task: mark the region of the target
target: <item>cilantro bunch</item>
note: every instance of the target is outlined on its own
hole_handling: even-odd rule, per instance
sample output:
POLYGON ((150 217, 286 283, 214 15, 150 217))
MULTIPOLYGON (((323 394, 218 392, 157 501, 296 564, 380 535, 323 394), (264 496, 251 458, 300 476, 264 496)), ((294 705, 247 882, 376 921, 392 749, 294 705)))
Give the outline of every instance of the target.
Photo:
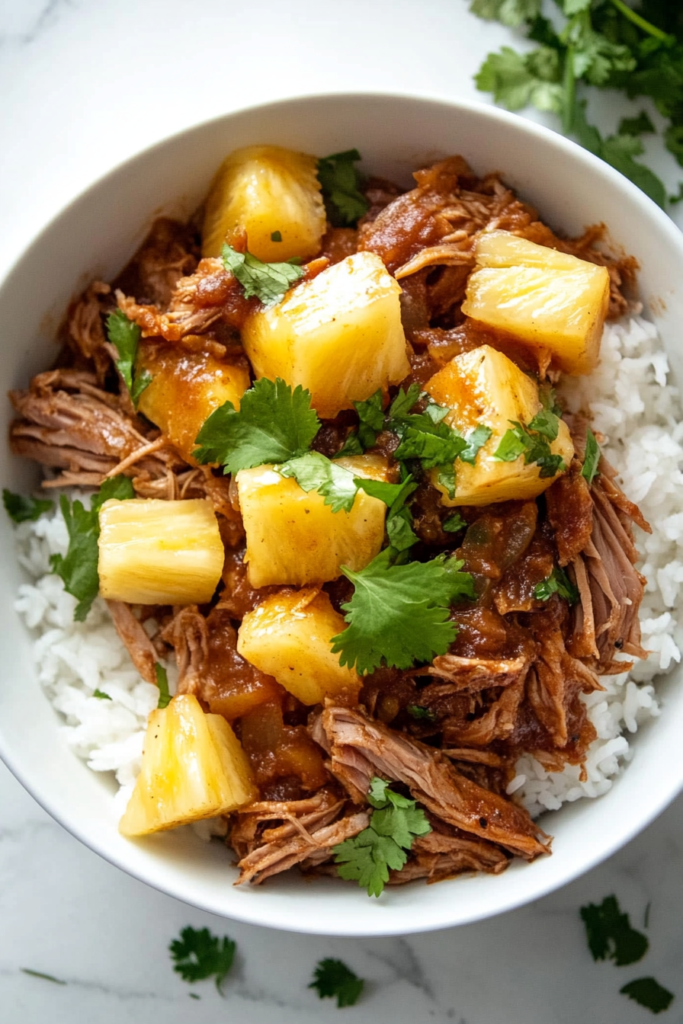
MULTIPOLYGON (((664 145, 683 167, 683 8, 672 0, 642 0, 635 11, 622 0, 556 0, 552 20, 544 16, 544 0, 471 0, 470 11, 479 17, 524 30, 526 37, 540 45, 524 55, 507 46, 488 56, 474 79, 480 91, 491 92, 496 102, 514 111, 529 105, 558 114, 564 131, 630 179, 663 208, 668 198, 664 184, 651 169, 637 159, 645 151, 641 136, 657 131, 646 113, 622 120, 615 134, 605 137, 587 120, 585 92, 590 87, 621 90, 630 98, 649 96, 665 120, 664 145)), ((673 202, 683 198, 683 182, 677 195, 669 198, 673 202)))

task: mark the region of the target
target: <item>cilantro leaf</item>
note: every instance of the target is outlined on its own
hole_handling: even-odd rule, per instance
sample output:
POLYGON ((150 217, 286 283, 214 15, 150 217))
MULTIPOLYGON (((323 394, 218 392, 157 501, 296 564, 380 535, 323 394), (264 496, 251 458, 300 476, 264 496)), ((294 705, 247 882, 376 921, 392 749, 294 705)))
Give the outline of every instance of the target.
POLYGON ((653 134, 657 131, 655 127, 646 111, 641 111, 636 117, 630 118, 622 118, 619 124, 618 131, 618 135, 630 135, 653 134))
POLYGON ((278 472, 285 477, 294 478, 302 489, 307 492, 315 489, 321 494, 326 504, 332 507, 333 512, 350 511, 353 505, 358 488, 358 482, 352 473, 318 452, 311 451, 303 455, 291 459, 278 467, 278 472))
POLYGON ((490 438, 492 434, 492 429, 484 424, 480 424, 466 437, 466 447, 460 452, 459 458, 463 461, 475 466, 476 457, 479 451, 486 443, 490 438))
POLYGON ((157 709, 163 709, 167 707, 171 700, 166 669, 158 661, 155 666, 156 683, 159 689, 159 695, 157 709))
POLYGON ((374 445, 378 434, 384 427, 383 397, 382 390, 378 389, 370 398, 364 401, 353 403, 359 417, 359 426, 357 436, 359 442, 365 449, 374 445))
POLYGON ((343 607, 349 625, 343 632, 332 638, 332 652, 340 654, 340 664, 356 668, 359 673, 370 672, 381 665, 406 669, 419 661, 430 661, 435 655, 446 653, 457 632, 456 626, 449 618, 450 604, 459 597, 474 598, 474 587, 471 575, 460 571, 463 563, 442 555, 427 563, 412 562, 404 565, 389 565, 389 555, 387 551, 381 553, 359 573, 342 566, 342 571, 354 584, 354 595, 343 607))
POLYGON ((318 161, 317 173, 322 189, 324 199, 330 221, 336 226, 354 226, 367 211, 369 204, 360 190, 360 175, 354 164, 362 159, 357 149, 352 149, 322 158, 318 161))
POLYGON ((566 573, 561 567, 556 566, 549 577, 536 585, 534 589, 534 596, 536 600, 548 601, 552 594, 557 593, 563 598, 567 600, 570 605, 577 603, 579 599, 579 594, 578 590, 566 573))
POLYGON ((513 425, 511 430, 506 431, 493 455, 494 459, 510 463, 523 455, 526 466, 535 462, 539 467, 541 478, 551 477, 566 469, 564 461, 560 455, 552 453, 548 437, 559 430, 559 418, 549 409, 545 408, 538 413, 527 427, 517 421, 510 421, 513 425))
POLYGON ((124 500, 134 497, 134 489, 131 480, 123 475, 106 479, 97 494, 92 497, 90 510, 86 509, 80 500, 74 500, 72 504, 64 494, 60 498, 60 506, 66 525, 69 538, 69 545, 66 557, 59 554, 52 555, 50 561, 51 570, 63 580, 65 590, 79 600, 74 613, 75 621, 85 621, 99 589, 98 561, 99 511, 103 503, 110 499, 124 500))
POLYGON ((413 383, 405 391, 401 388, 396 396, 390 406, 388 415, 390 420, 399 420, 408 415, 420 397, 421 389, 417 383, 413 383))
POLYGON ((415 801, 391 790, 385 780, 375 777, 371 781, 367 801, 375 808, 369 826, 356 836, 332 848, 339 876, 345 879, 358 881, 360 887, 367 889, 369 895, 379 896, 389 879, 389 870, 400 870, 407 861, 406 851, 411 849, 414 838, 431 832, 431 827, 423 810, 418 808, 415 801))
POLYGON ((363 991, 364 980, 360 978, 345 964, 341 960, 330 958, 324 958, 317 963, 314 973, 314 978, 308 987, 317 990, 319 998, 336 998, 338 1008, 355 1005, 363 991))
POLYGON ((108 694, 102 691, 97 687, 93 692, 92 697, 103 700, 107 700, 111 701, 112 699, 108 694))
POLYGON ((402 440, 393 456, 399 461, 415 458, 419 459, 424 469, 452 465, 457 457, 467 449, 467 443, 461 435, 446 424, 435 418, 434 408, 447 415, 449 410, 439 406, 434 407, 428 406, 425 412, 402 417, 391 421, 391 426, 402 440))
POLYGON ((460 513, 455 513, 442 523, 442 529, 446 532, 457 532, 468 526, 467 521, 462 517, 460 513))
POLYGON ((242 396, 239 413, 229 400, 213 412, 204 423, 195 441, 199 447, 193 453, 198 462, 223 464, 226 473, 235 473, 240 470, 268 463, 281 463, 307 452, 320 426, 317 414, 311 407, 311 394, 298 385, 294 390, 280 378, 273 381, 263 378, 258 380, 242 396))
POLYGON ((423 707, 419 705, 411 704, 406 707, 407 712, 414 720, 424 720, 430 722, 434 722, 436 719, 436 713, 431 709, 423 707))
POLYGON ((222 994, 222 985, 233 964, 237 943, 226 936, 221 939, 215 936, 206 928, 198 930, 188 926, 181 930, 179 939, 174 939, 169 946, 170 956, 175 962, 173 969, 187 982, 191 983, 214 976, 217 989, 222 994))
POLYGON ((600 448, 591 429, 588 428, 586 436, 586 442, 584 458, 581 474, 587 481, 589 486, 598 473, 598 466, 600 458, 600 448))
POLYGON ((605 898, 600 905, 590 904, 580 908, 580 914, 585 926, 588 944, 594 960, 612 959, 618 967, 634 963, 640 960, 648 950, 649 944, 647 937, 631 927, 628 914, 621 912, 617 899, 614 895, 605 898))
POLYGON ((349 433, 341 449, 330 457, 335 460, 344 457, 348 456, 363 455, 364 449, 359 440, 358 432, 354 430, 349 433))
POLYGON ((3 505, 10 519, 17 524, 28 521, 36 521, 42 514, 51 510, 54 506, 54 501, 47 499, 37 499, 31 496, 25 496, 14 493, 5 488, 2 492, 3 505))
POLYGON ((475 76, 475 84, 480 91, 492 92, 495 101, 512 111, 520 110, 530 104, 543 111, 561 112, 562 94, 560 63, 557 51, 549 47, 542 47, 529 54, 521 55, 509 47, 502 47, 499 53, 490 53, 475 76))
POLYGON ((231 271, 244 290, 245 298, 257 297, 262 302, 267 305, 273 304, 279 301, 293 284, 304 276, 304 271, 298 264, 298 257, 286 262, 264 263, 252 254, 238 252, 231 246, 224 244, 221 253, 221 258, 225 269, 231 271))
POLYGON ((119 358, 115 360, 115 364, 121 375, 136 408, 141 394, 151 382, 152 376, 148 371, 144 371, 138 375, 135 370, 135 363, 142 330, 136 323, 130 320, 122 310, 117 309, 107 317, 106 323, 108 339, 117 351, 119 358))
POLYGON ((470 6, 470 11, 485 20, 497 20, 509 27, 519 27, 523 22, 534 18, 540 14, 541 6, 541 0, 473 0, 470 6))
POLYGON ((673 994, 662 986, 652 977, 644 977, 629 982, 620 989, 620 993, 625 995, 642 1006, 650 1010, 653 1014, 657 1014, 668 1009, 674 998, 673 994))
POLYGON ((271 241, 276 242, 282 242, 282 236, 281 231, 277 230, 271 233, 270 237, 271 241))

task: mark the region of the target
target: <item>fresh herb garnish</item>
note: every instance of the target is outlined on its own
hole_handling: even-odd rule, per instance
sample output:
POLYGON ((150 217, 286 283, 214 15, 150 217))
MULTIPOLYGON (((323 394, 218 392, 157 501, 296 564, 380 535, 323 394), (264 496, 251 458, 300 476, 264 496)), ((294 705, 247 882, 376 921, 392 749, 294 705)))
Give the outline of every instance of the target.
POLYGON ((552 595, 556 593, 561 597, 567 600, 570 605, 576 604, 579 600, 579 591, 563 569, 559 566, 555 566, 552 571, 551 575, 536 585, 534 589, 534 597, 536 600, 547 601, 552 595))
POLYGON ((351 150, 333 154, 318 161, 317 174, 321 185, 328 216, 334 226, 355 226, 357 222, 367 211, 369 204, 360 190, 360 175, 354 164, 362 159, 357 149, 351 150))
POLYGON ((506 462, 516 461, 522 455, 526 465, 536 463, 539 467, 541 478, 551 477, 567 468, 561 455, 552 453, 550 445, 558 436, 560 420, 558 408, 555 404, 553 392, 546 389, 540 389, 539 396, 543 407, 527 425, 511 420, 512 428, 506 431, 493 455, 494 459, 506 462))
POLYGON ((423 707, 419 705, 411 704, 412 705, 407 705, 406 710, 411 717, 416 720, 424 720, 430 722, 436 721, 436 714, 432 709, 423 707))
POLYGON ((363 991, 364 980, 360 978, 345 964, 341 960, 330 958, 324 958, 317 963, 314 973, 314 978, 308 987, 317 990, 319 998, 336 998, 338 1008, 355 1005, 363 991))
POLYGON ((88 614, 99 589, 98 561, 99 511, 104 502, 111 499, 123 500, 135 497, 132 481, 127 477, 121 475, 106 479, 91 500, 91 506, 88 511, 79 500, 70 501, 64 494, 60 498, 60 506, 69 536, 69 545, 66 557, 59 554, 52 555, 50 561, 51 570, 63 580, 65 590, 79 600, 73 616, 76 621, 84 621, 88 614))
POLYGON ((4 488, 2 492, 3 505, 10 519, 17 524, 28 521, 36 521, 42 514, 51 510, 54 506, 54 501, 47 499, 37 499, 30 496, 25 496, 14 493, 4 488))
POLYGON ((299 264, 299 259, 295 257, 285 262, 264 263, 250 253, 241 253, 225 243, 222 248, 221 257, 225 269, 231 271, 244 290, 245 298, 257 297, 260 301, 267 305, 273 304, 279 301, 293 284, 304 276, 304 271, 299 264))
POLYGON ((111 701, 113 699, 109 695, 98 688, 93 691, 92 697, 102 700, 107 700, 111 701))
POLYGON ((556 0, 565 18, 559 27, 542 15, 542 0, 473 0, 469 9, 479 17, 524 30, 528 38, 541 45, 524 55, 508 47, 488 56, 475 78, 478 89, 492 93, 496 102, 516 111, 529 104, 558 115, 564 131, 574 136, 579 143, 626 175, 662 207, 666 203, 666 190, 660 179, 645 165, 636 159, 645 151, 639 136, 656 130, 646 114, 622 121, 617 132, 605 138, 586 118, 586 88, 620 89, 629 97, 650 96, 667 123, 663 136, 665 145, 683 167, 683 22, 678 5, 654 0, 643 0, 636 12, 622 0, 556 0))
POLYGON ((168 679, 166 670, 163 665, 157 662, 155 666, 156 683, 159 689, 159 695, 157 709, 163 709, 167 707, 171 700, 171 695, 169 689, 168 679))
POLYGON ((417 807, 416 802, 393 791, 385 780, 375 777, 371 780, 368 801, 375 810, 372 815, 370 825, 356 836, 332 848, 339 876, 347 880, 356 880, 361 888, 366 888, 369 895, 379 896, 389 879, 389 869, 400 870, 407 861, 407 852, 411 849, 414 838, 431 832, 431 827, 423 810, 417 807))
POLYGON ((378 389, 370 398, 364 401, 353 403, 359 418, 359 425, 357 435, 358 441, 363 448, 368 448, 374 445, 378 434, 384 427, 383 395, 382 390, 378 389))
POLYGON ((581 474, 590 485, 595 477, 598 473, 598 467, 601 455, 599 446, 591 429, 587 429, 584 459, 581 474))
POLYGON ((342 572, 354 585, 354 593, 350 601, 342 606, 349 624, 344 631, 332 638, 332 652, 340 654, 340 665, 355 666, 359 674, 370 672, 382 665, 406 669, 418 662, 428 662, 436 655, 445 653, 457 634, 456 624, 449 619, 450 605, 457 599, 475 597, 472 574, 460 571, 464 562, 442 555, 426 563, 391 564, 392 552, 390 548, 382 552, 362 570, 355 572, 342 565, 342 572))
POLYGON ((107 317, 107 333, 110 343, 116 348, 119 358, 115 360, 115 364, 123 379, 136 409, 141 393, 148 387, 152 380, 151 374, 145 370, 136 374, 135 364, 141 335, 141 329, 136 323, 130 320, 122 310, 117 309, 107 317))
POLYGON ((442 529, 446 532, 457 532, 467 527, 467 523, 460 513, 455 513, 442 523, 442 529))
POLYGON ((175 962, 173 969, 186 981, 191 983, 214 976, 217 989, 222 994, 222 985, 233 964, 237 943, 226 936, 221 939, 215 936, 206 928, 198 930, 188 926, 181 930, 179 939, 174 939, 169 946, 171 957, 175 962))
POLYGON ((276 242, 282 242, 282 236, 281 231, 277 230, 272 232, 270 236, 271 241, 276 242))
POLYGON ((620 993, 625 995, 642 1006, 650 1010, 653 1014, 657 1014, 668 1009, 674 998, 673 994, 662 986, 652 977, 644 977, 629 982, 620 989, 620 993))
POLYGON ((645 954, 649 946, 648 937, 631 927, 629 915, 621 911, 616 897, 612 895, 605 898, 600 905, 590 904, 580 908, 580 914, 585 926, 588 944, 595 961, 610 959, 618 966, 628 965, 639 961, 645 954))
POLYGON ((49 974, 31 969, 21 967, 20 971, 26 975, 48 981, 63 986, 67 984, 67 982, 49 974))

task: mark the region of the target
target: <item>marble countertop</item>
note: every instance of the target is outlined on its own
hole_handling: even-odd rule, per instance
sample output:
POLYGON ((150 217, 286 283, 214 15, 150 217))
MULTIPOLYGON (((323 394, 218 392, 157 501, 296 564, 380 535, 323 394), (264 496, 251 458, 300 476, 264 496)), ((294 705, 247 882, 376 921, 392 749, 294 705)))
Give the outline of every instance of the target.
MULTIPOLYGON (((363 940, 287 935, 214 918, 149 889, 95 856, 52 821, 0 764, 0 1018, 4 1024, 69 1024, 84 1020, 138 1024, 162 1017, 167 1024, 238 1018, 248 1024, 309 1022, 336 1018, 337 1007, 307 989, 315 962, 323 956, 341 957, 368 981, 363 1000, 342 1019, 377 1022, 452 1021, 456 1024, 576 1024, 577 1020, 629 1024, 650 1019, 648 1012, 619 995, 619 987, 636 976, 652 975, 675 993, 680 987, 683 940, 683 797, 627 848, 580 880, 529 907, 486 922, 454 930, 405 938, 363 940), (645 961, 628 969, 592 962, 578 908, 615 892, 636 927, 642 927, 648 905, 650 950, 645 961), (172 971, 167 945, 186 923, 238 940, 237 962, 221 998, 209 981, 189 987, 172 971), (26 969, 53 975, 63 985, 24 973, 26 969)), ((463 0, 324 0, 203 0, 199 5, 173 0, 0 0, 0 192, 4 200, 0 253, 0 273, 52 215, 111 166, 175 130, 226 111, 281 96, 348 89, 391 90, 480 100, 471 79, 486 52, 512 41, 509 30, 471 18, 463 0)), ((616 96, 602 94, 591 112, 603 130, 611 130, 627 108, 616 96)), ((650 141, 650 159, 672 187, 677 179, 675 164, 650 141)), ((663 1019, 683 1023, 683 990, 663 1019)), ((683 228, 683 208, 674 217, 683 228)))

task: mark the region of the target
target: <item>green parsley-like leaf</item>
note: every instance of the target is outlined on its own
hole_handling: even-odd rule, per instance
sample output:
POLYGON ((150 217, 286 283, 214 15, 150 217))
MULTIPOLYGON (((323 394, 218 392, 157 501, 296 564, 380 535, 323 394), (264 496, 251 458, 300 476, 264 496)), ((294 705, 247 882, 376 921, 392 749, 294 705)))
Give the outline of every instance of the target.
POLYGON ((630 118, 622 118, 619 124, 618 131, 618 135, 633 135, 652 134, 656 132, 656 128, 646 111, 641 111, 636 117, 630 118))
POLYGON ((423 707, 419 705, 411 704, 412 705, 407 705, 406 710, 411 717, 416 720, 424 720, 430 722, 434 722, 436 719, 436 713, 431 709, 423 707))
POLYGON ((598 473, 598 466, 600 458, 600 448, 591 429, 588 428, 586 436, 586 442, 584 458, 581 474, 590 485, 598 473))
POLYGON ((534 589, 534 597, 538 600, 547 601, 553 593, 558 593, 560 597, 566 599, 571 606, 579 601, 579 594, 578 590, 566 573, 561 567, 556 566, 549 577, 536 585, 534 589))
POLYGON ((2 492, 3 505, 10 519, 17 524, 28 521, 36 521, 42 514, 51 510, 54 506, 54 501, 47 499, 37 499, 31 496, 25 496, 14 493, 4 488, 2 492))
POLYGON ((272 242, 282 242, 282 236, 281 231, 277 230, 272 232, 270 237, 272 242))
POLYGON ((167 707, 171 700, 168 681, 167 672, 163 665, 157 662, 155 665, 156 682, 159 689, 159 695, 157 708, 162 709, 167 707))
POLYGON ((420 397, 421 389, 417 383, 412 383, 406 391, 401 388, 391 404, 389 410, 388 416, 390 420, 399 420, 408 415, 420 397))
POLYGON ((359 440, 358 432, 354 430, 349 433, 341 449, 330 457, 335 460, 343 457, 350 456, 363 455, 364 449, 359 440))
POLYGON ((473 0, 469 8, 472 13, 485 20, 497 20, 507 26, 515 28, 520 26, 524 22, 535 18, 540 14, 541 6, 541 0, 473 0))
POLYGON ((282 463, 307 452, 320 426, 319 418, 311 406, 311 394, 298 385, 294 390, 280 378, 273 381, 263 377, 242 395, 239 413, 229 400, 213 412, 204 423, 195 442, 199 447, 192 453, 200 463, 215 463, 224 465, 226 474, 268 463, 282 463))
POLYGON ((457 632, 455 624, 449 619, 449 607, 455 599, 475 597, 471 574, 459 571, 463 563, 442 555, 427 563, 412 562, 404 565, 389 565, 387 552, 382 552, 364 569, 356 573, 343 566, 342 571, 354 584, 354 593, 349 603, 343 606, 349 626, 343 632, 332 638, 332 653, 339 653, 341 665, 355 666, 359 673, 371 672, 382 664, 405 669, 420 661, 430 661, 435 655, 446 653, 457 632))
POLYGON ((442 529, 446 532, 457 532, 467 527, 467 523, 460 513, 455 513, 442 523, 442 529))
POLYGON ((502 438, 496 450, 493 455, 493 458, 500 461, 509 462, 515 461, 526 452, 526 445, 518 435, 516 431, 508 429, 502 438))
POLYGON ((620 993, 625 995, 642 1006, 650 1010, 653 1014, 657 1014, 668 1009, 674 998, 673 994, 662 986, 652 977, 644 977, 629 982, 620 989, 620 993))
POLYGON ((304 271, 298 264, 297 257, 286 262, 264 263, 250 253, 241 253, 225 243, 222 248, 221 257, 225 269, 231 271, 244 290, 244 298, 256 297, 266 305, 277 303, 295 282, 303 277, 304 271))
POLYGON ((326 504, 331 506, 333 512, 350 511, 353 505, 358 488, 358 482, 352 473, 318 452, 311 451, 305 454, 292 459, 279 466, 278 470, 282 476, 295 479, 301 488, 307 492, 315 489, 321 494, 326 504))
POLYGON ((595 961, 610 959, 618 966, 628 965, 639 961, 647 952, 649 945, 647 937, 631 927, 628 914, 621 912, 617 898, 613 895, 605 898, 600 905, 590 904, 580 908, 580 914, 585 926, 588 944, 595 961))
POLYGON ((460 460, 475 466, 476 457, 479 451, 486 443, 490 438, 492 434, 492 429, 484 424, 479 424, 466 438, 466 447, 460 452, 459 456, 460 460))
POLYGON ((540 110, 560 113, 563 95, 560 79, 560 66, 557 51, 549 47, 542 47, 530 54, 521 55, 509 47, 502 47, 499 53, 490 53, 475 76, 475 84, 480 91, 493 93, 494 101, 512 111, 519 110, 531 104, 540 110))
POLYGON ((347 151, 333 154, 318 161, 317 173, 322 189, 323 195, 329 218, 335 226, 354 226, 367 211, 369 204, 360 190, 360 175, 354 164, 361 160, 361 155, 355 148, 347 151))
POLYGON ((492 457, 500 461, 511 462, 523 455, 526 466, 535 462, 539 467, 539 477, 544 478, 554 476, 566 468, 561 456, 551 452, 548 434, 559 428, 559 418, 549 409, 544 409, 526 426, 516 421, 510 421, 513 425, 511 430, 507 430, 492 457), (541 429, 531 429, 531 423, 538 422, 541 429))
POLYGON ((109 341, 116 348, 119 358, 114 362, 124 381, 136 408, 141 394, 151 382, 152 378, 148 371, 144 371, 137 376, 135 369, 135 363, 141 335, 141 330, 139 326, 128 318, 122 310, 117 309, 107 317, 107 333, 109 341))
POLYGON ((225 935, 222 939, 215 936, 206 928, 198 930, 188 926, 181 930, 179 939, 174 939, 169 946, 170 956, 175 962, 173 969, 186 981, 191 983, 214 976, 217 989, 222 994, 221 987, 233 964, 236 948, 236 942, 225 935))
POLYGON ((364 449, 374 445, 378 434, 382 430, 384 423, 383 400, 382 390, 378 389, 370 398, 364 401, 353 403, 359 417, 358 440, 364 449))
POLYGON ((316 966, 313 980, 308 987, 317 990, 319 998, 336 998, 338 1008, 355 1005, 363 991, 364 980, 360 978, 345 964, 340 959, 326 958, 319 961, 316 966))
POLYGON ((105 480, 97 494, 92 497, 90 510, 86 509, 80 500, 74 500, 72 504, 64 494, 60 498, 60 507, 66 524, 69 537, 69 545, 66 557, 56 553, 50 560, 51 571, 62 578, 65 590, 77 598, 78 603, 74 613, 74 621, 84 621, 99 591, 98 559, 99 511, 103 503, 110 499, 126 500, 134 497, 134 489, 131 480, 123 475, 105 480))
POLYGON ((448 409, 431 403, 422 413, 408 415, 390 420, 390 426, 402 439, 393 456, 399 461, 415 458, 419 459, 424 469, 446 466, 452 466, 455 460, 468 446, 467 441, 457 432, 442 421, 449 411, 448 409))
POLYGON ((106 693, 102 691, 97 687, 93 692, 92 697, 103 700, 112 700, 112 698, 106 693))

